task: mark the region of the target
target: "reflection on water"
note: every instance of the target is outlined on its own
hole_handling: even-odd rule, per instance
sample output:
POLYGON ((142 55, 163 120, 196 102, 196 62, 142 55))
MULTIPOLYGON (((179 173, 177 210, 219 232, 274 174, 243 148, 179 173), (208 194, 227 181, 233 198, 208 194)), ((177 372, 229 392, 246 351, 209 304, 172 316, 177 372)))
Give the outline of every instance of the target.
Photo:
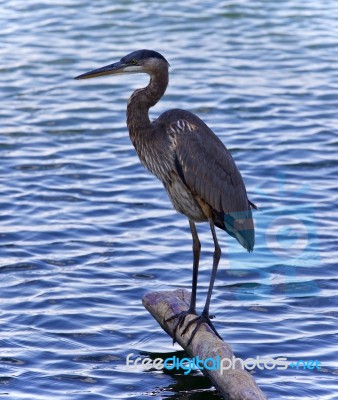
MULTIPOLYGON (((127 353, 165 357, 180 351, 140 305, 145 291, 191 287, 191 240, 187 220, 173 211, 161 184, 141 167, 129 140, 125 124, 126 103, 133 89, 145 85, 148 77, 132 76, 100 79, 80 84, 73 76, 116 60, 133 49, 150 48, 162 52, 171 64, 170 85, 164 98, 151 113, 153 117, 170 108, 180 107, 196 113, 215 131, 231 151, 245 179, 250 197, 261 209, 255 213, 257 232, 255 252, 248 254, 233 239, 220 232, 223 255, 211 306, 216 328, 233 347, 237 357, 286 357, 290 360, 318 359, 322 370, 255 371, 255 379, 270 399, 317 398, 331 400, 337 396, 335 357, 337 346, 337 201, 338 145, 336 123, 338 78, 337 69, 337 2, 256 1, 196 3, 192 0, 179 5, 172 2, 79 2, 72 0, 57 3, 25 2, 8 1, 0 13, 2 39, 0 77, 3 99, 0 111, 1 191, 0 272, 1 276, 0 395, 15 399, 123 399, 184 398, 189 400, 220 398, 201 373, 134 371, 125 367, 127 353)), ((199 309, 205 300, 212 258, 212 240, 207 226, 201 225, 202 255, 198 292, 199 309)))

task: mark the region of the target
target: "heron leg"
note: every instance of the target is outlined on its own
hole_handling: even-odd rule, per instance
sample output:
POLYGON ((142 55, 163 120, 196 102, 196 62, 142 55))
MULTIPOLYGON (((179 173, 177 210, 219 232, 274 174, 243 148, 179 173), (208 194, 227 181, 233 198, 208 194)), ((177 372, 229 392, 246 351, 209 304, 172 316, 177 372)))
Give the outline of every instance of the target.
POLYGON ((192 236, 193 244, 193 268, 192 283, 192 287, 190 305, 188 310, 182 312, 174 315, 166 320, 166 322, 170 321, 178 317, 178 321, 174 329, 173 336, 175 336, 173 340, 175 344, 177 329, 181 328, 187 315, 192 314, 196 314, 196 297, 197 289, 198 271, 200 255, 201 247, 200 241, 197 232, 195 224, 193 221, 189 220, 190 228, 192 236))
POLYGON ((209 221, 213 239, 214 243, 213 265, 212 270, 207 297, 205 305, 203 310, 202 313, 208 317, 209 317, 209 308, 213 289, 217 271, 219 263, 221 256, 221 249, 218 242, 214 224, 212 220, 210 219, 209 221))
POLYGON ((192 340, 199 328, 202 323, 207 323, 216 335, 221 339, 221 337, 213 326, 211 320, 214 317, 209 315, 209 310, 211 298, 215 280, 219 262, 221 257, 221 249, 218 242, 214 224, 211 218, 209 218, 209 222, 211 230, 214 243, 213 265, 211 275, 207 296, 206 302, 203 310, 201 316, 198 316, 189 322, 186 326, 182 334, 186 333, 186 332, 192 324, 196 322, 196 326, 193 331, 191 335, 187 344, 188 346, 192 340))
POLYGON ((188 312, 189 310, 191 314, 196 314, 196 297, 197 289, 198 271, 200 256, 201 246, 197 232, 196 228, 195 223, 190 220, 189 221, 190 227, 192 235, 193 243, 193 267, 192 288, 190 306, 188 312))

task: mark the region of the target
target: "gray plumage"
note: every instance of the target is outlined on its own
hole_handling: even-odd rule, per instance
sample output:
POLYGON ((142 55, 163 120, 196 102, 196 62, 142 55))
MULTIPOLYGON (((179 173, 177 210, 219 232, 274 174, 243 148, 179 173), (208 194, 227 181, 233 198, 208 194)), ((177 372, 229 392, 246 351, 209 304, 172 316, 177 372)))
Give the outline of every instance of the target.
MULTIPOLYGON (((141 50, 129 54, 116 63, 88 72, 75 79, 84 79, 102 75, 143 72, 150 74, 150 81, 147 87, 135 91, 130 98, 127 107, 127 122, 130 138, 143 165, 159 179, 161 180, 175 209, 188 217, 193 239, 194 261, 193 286, 191 304, 188 312, 195 313, 197 274, 200 249, 200 244, 195 226, 196 222, 209 222, 215 245, 213 269, 206 304, 201 317, 196 318, 197 324, 192 337, 201 322, 206 322, 214 329, 209 318, 209 305, 214 281, 220 256, 220 248, 217 241, 214 225, 226 231, 250 252, 254 248, 254 226, 251 209, 256 207, 248 199, 243 179, 231 155, 222 142, 202 120, 190 112, 178 108, 165 112, 154 121, 150 122, 148 113, 149 109, 156 104, 163 95, 168 85, 168 63, 162 55, 152 50, 141 50)), ((186 313, 175 316, 179 318, 178 324, 183 324, 186 313)))

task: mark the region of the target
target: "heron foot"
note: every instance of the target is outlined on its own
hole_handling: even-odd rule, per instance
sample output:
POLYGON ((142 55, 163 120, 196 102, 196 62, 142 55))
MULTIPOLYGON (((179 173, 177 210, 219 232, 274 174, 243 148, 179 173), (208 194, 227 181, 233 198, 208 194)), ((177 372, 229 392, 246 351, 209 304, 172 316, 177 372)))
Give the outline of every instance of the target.
POLYGON ((190 326, 196 322, 196 326, 191 334, 187 344, 187 346, 189 346, 199 328, 202 323, 206 323, 212 330, 216 335, 216 336, 222 340, 224 340, 222 338, 214 327, 211 321, 211 319, 215 317, 213 315, 209 316, 209 314, 202 312, 203 313, 199 316, 188 322, 182 333, 183 336, 186 333, 190 326))
POLYGON ((189 314, 192 315, 197 315, 195 309, 191 309, 189 308, 188 310, 180 312, 181 313, 175 314, 164 321, 167 322, 168 322, 174 319, 178 318, 178 321, 174 328, 173 335, 173 345, 177 340, 177 330, 183 326, 185 319, 189 314))

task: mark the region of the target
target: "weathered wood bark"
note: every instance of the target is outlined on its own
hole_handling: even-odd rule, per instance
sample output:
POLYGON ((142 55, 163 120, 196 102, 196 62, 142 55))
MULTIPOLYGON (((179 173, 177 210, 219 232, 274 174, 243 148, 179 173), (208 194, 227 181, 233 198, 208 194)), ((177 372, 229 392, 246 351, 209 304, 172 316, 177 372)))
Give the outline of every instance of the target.
MULTIPOLYGON (((222 371, 216 370, 203 369, 202 373, 210 379, 223 398, 229 400, 266 400, 267 398, 257 386, 252 376, 246 371, 242 369, 239 360, 235 365, 234 369, 230 368, 222 371)), ((230 346, 226 343, 218 338, 206 324, 202 324, 189 346, 187 344, 191 333, 195 325, 194 323, 182 337, 182 332, 188 321, 195 317, 188 315, 182 328, 177 330, 177 341, 192 359, 198 356, 200 360, 205 360, 209 358, 221 360, 224 359, 233 360, 234 354, 230 346)), ((177 320, 166 322, 166 320, 175 314, 188 309, 190 301, 190 292, 180 289, 172 292, 155 292, 147 293, 143 299, 143 304, 164 330, 172 337, 177 320)), ((226 368, 229 364, 227 362, 224 365, 226 368)))

